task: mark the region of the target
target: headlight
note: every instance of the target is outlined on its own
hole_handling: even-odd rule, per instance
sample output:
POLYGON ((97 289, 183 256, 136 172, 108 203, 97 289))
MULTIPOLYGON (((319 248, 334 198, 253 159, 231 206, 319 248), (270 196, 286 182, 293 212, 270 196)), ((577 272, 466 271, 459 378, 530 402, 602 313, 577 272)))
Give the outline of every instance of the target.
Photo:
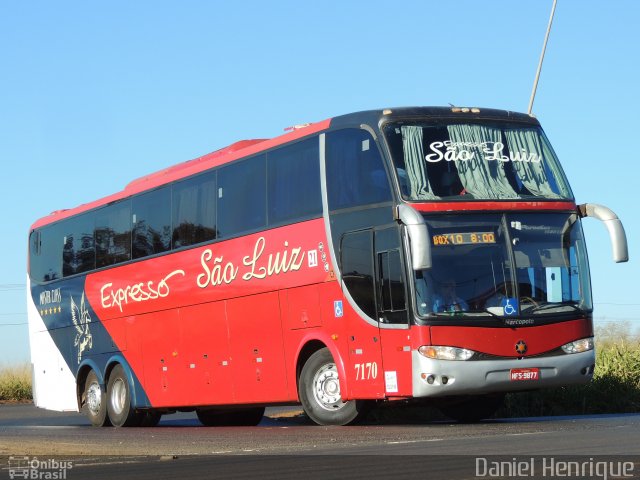
POLYGON ((418 350, 419 353, 428 358, 443 360, 467 360, 471 358, 475 352, 471 350, 448 346, 421 346, 418 350))
POLYGON ((566 344, 561 347, 564 352, 568 354, 579 353, 585 352, 594 349, 594 342, 593 337, 590 337, 570 342, 566 344))

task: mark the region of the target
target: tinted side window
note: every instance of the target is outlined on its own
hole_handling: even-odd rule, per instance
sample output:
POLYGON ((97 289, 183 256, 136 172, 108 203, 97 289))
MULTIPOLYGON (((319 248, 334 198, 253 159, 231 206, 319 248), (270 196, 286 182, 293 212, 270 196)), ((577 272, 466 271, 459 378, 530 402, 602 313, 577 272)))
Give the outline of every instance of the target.
POLYGON ((388 180, 378 148, 374 140, 367 131, 359 129, 346 129, 328 133, 326 137, 326 171, 329 209, 333 210, 389 201, 392 199, 388 180))
POLYGON ((98 210, 95 215, 95 242, 96 268, 108 266, 127 261, 131 259, 131 205, 128 199, 98 210))
POLYGON ((268 153, 268 206, 269 224, 279 224, 299 219, 322 214, 322 207, 319 166, 319 150, 318 139, 317 137, 268 153))
POLYGON ((212 171, 207 173, 173 184, 173 206, 172 210, 173 232, 172 236, 173 248, 177 248, 195 244, 217 238, 216 223, 216 176, 212 171))
MULTIPOLYGON (((89 271, 95 269, 94 228, 93 216, 86 214, 66 220, 61 221, 58 227, 62 238, 62 254, 63 276, 68 276, 89 271)), ((55 250, 59 244, 55 241, 53 249, 55 250)))
POLYGON ((46 282, 62 278, 62 262, 63 240, 60 227, 57 224, 44 227, 40 230, 33 232, 30 238, 30 273, 32 281, 41 282, 46 282))
POLYGON ((371 231, 344 234, 341 244, 341 264, 343 281, 352 297, 361 310, 371 318, 376 318, 374 283, 373 248, 373 240, 371 231))
POLYGON ((222 168, 218 171, 218 225, 220 236, 227 237, 243 232, 258 229, 266 226, 266 166, 265 155, 249 158, 222 168))
POLYGON ((29 237, 29 276, 33 281, 42 282, 44 277, 43 266, 43 260, 41 254, 41 242, 42 230, 35 230, 37 231, 32 231, 29 237))
POLYGON ((169 186, 132 198, 133 243, 132 248, 133 258, 139 258, 168 251, 171 247, 171 190, 169 186))
POLYGON ((380 279, 380 298, 381 302, 380 309, 382 313, 381 317, 385 322, 394 323, 407 323, 405 283, 402 270, 401 257, 399 250, 393 250, 385 252, 378 252, 378 264, 380 279))

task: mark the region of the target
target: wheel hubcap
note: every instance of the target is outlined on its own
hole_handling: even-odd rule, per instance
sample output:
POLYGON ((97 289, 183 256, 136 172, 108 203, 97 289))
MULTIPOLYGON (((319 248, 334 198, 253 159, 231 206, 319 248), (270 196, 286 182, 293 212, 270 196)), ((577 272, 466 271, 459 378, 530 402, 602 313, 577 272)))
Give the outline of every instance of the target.
POLYGON ((110 398, 111 405, 113 412, 117 414, 121 414, 125 408, 126 402, 127 392, 125 382, 119 378, 112 384, 112 388, 110 398))
POLYGON ((99 415, 101 408, 101 404, 102 392, 100 386, 96 381, 89 386, 87 390, 86 404, 88 409, 92 416, 96 416, 99 415))
POLYGON ((340 409, 346 404, 341 400, 339 380, 337 370, 335 364, 331 363, 324 366, 317 371, 314 377, 313 386, 313 391, 315 399, 320 406, 326 410, 333 411, 340 409))

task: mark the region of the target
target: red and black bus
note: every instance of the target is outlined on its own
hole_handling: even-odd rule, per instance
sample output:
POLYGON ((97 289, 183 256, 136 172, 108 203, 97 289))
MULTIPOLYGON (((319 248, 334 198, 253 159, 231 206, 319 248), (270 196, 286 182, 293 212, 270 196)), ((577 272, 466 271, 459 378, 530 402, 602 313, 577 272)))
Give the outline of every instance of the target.
POLYGON ((589 382, 594 370, 591 286, 581 218, 591 215, 604 221, 610 233, 616 262, 627 260, 626 238, 620 221, 608 208, 597 205, 577 205, 559 163, 537 120, 529 115, 491 109, 418 107, 358 112, 303 126, 271 140, 247 140, 136 180, 116 194, 72 209, 57 211, 33 224, 29 233, 28 304, 35 405, 54 410, 83 410, 94 426, 155 425, 164 413, 192 410, 205 425, 258 424, 267 405, 301 403, 308 416, 318 424, 347 424, 357 421, 373 401, 428 400, 454 419, 469 421, 484 418, 496 410, 506 392, 589 382))

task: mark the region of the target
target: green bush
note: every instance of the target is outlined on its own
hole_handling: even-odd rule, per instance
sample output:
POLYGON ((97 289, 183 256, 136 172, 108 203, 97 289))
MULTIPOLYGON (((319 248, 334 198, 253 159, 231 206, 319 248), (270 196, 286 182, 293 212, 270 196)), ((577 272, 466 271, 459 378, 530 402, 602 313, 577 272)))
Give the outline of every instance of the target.
POLYGON ((621 336, 617 341, 605 337, 596 345, 596 365, 593 381, 585 385, 550 389, 533 392, 520 393, 507 395, 504 407, 498 412, 498 416, 511 417, 551 415, 594 414, 615 413, 631 413, 640 411, 640 341, 629 336, 621 336))
POLYGON ((32 396, 31 377, 31 373, 29 365, 19 365, 21 366, 4 367, 0 369, 0 401, 24 401, 31 400, 32 396))

